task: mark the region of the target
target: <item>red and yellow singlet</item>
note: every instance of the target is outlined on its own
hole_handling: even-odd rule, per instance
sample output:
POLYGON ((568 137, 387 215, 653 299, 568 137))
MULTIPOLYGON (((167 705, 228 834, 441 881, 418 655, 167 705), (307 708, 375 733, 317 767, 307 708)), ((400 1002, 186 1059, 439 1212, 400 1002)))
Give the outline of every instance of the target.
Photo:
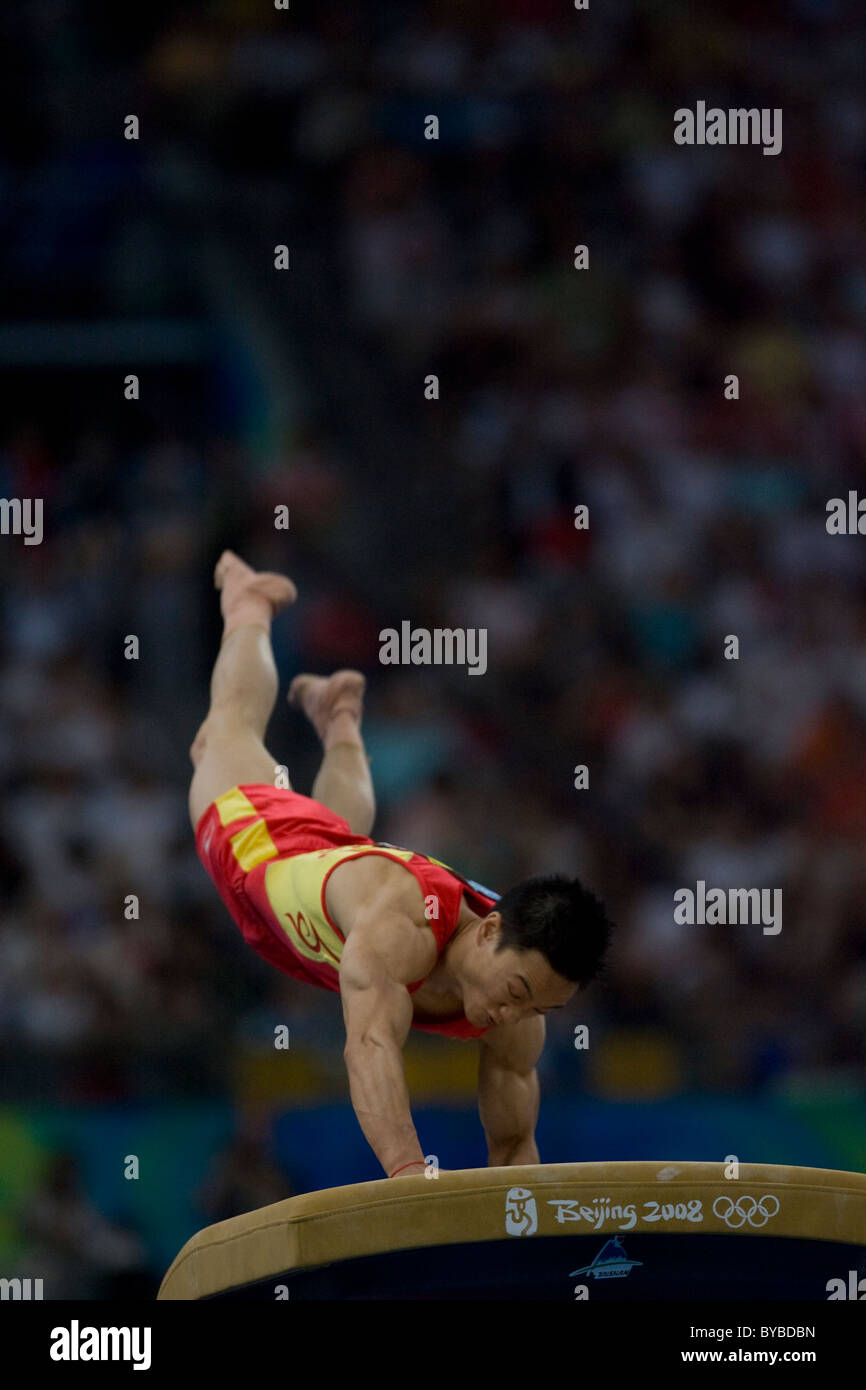
MULTIPOLYGON (((378 854, 401 863, 416 878, 431 909, 430 922, 440 956, 455 930, 464 894, 471 909, 484 916, 495 903, 496 895, 466 880, 435 859, 351 833, 348 823, 318 802, 291 791, 257 784, 237 787, 219 797, 202 816, 196 829, 196 845, 201 859, 246 941, 264 958, 289 975, 322 988, 339 991, 338 968, 345 939, 327 912, 325 894, 329 875, 340 863, 363 855, 378 854)), ((440 1023, 413 1023, 413 1028, 461 1039, 480 1037, 484 1031, 463 1018, 440 1023)), ((421 979, 407 987, 412 993, 424 983, 421 979)))

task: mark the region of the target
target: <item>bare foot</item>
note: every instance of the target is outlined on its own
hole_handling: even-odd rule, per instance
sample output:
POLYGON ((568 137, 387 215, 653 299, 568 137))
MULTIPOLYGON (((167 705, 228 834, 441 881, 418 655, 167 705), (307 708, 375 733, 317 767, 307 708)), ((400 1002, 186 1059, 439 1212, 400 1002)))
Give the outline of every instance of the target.
POLYGON ((257 572, 244 562, 233 551, 225 550, 217 563, 214 574, 215 587, 221 591, 221 609, 224 620, 224 636, 241 625, 252 624, 268 626, 274 615, 297 599, 297 590, 292 581, 286 577, 272 572, 257 572))
POLYGON ((304 674, 298 675, 292 682, 288 692, 288 701, 301 708, 313 724, 320 738, 324 742, 328 729, 338 715, 349 715, 360 727, 366 678, 359 672, 345 669, 326 677, 304 674))

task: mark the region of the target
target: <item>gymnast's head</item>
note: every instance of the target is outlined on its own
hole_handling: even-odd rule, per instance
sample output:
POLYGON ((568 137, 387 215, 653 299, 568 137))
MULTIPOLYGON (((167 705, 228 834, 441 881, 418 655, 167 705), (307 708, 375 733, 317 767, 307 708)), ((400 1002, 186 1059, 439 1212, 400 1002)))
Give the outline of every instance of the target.
POLYGON ((485 917, 477 919, 466 932, 455 970, 462 988, 465 1017, 477 1027, 502 1026, 564 1007, 579 989, 584 989, 600 973, 608 947, 612 928, 602 903, 578 880, 561 875, 530 877, 509 890, 485 917))

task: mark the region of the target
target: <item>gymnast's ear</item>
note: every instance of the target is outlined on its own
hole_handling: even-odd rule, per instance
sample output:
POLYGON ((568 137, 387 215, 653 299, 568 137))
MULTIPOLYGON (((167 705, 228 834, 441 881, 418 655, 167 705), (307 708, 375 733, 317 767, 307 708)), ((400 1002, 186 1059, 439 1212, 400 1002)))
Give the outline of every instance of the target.
POLYGON ((491 936, 500 937, 502 928, 502 917, 499 911, 495 910, 488 913, 486 917, 482 919, 480 923, 482 938, 486 939, 491 936))

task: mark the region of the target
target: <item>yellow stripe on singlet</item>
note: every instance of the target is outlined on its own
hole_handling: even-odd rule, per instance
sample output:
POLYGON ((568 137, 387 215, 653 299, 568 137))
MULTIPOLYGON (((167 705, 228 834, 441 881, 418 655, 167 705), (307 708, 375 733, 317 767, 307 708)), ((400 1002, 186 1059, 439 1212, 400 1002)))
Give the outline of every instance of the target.
POLYGON ((236 787, 216 798, 215 802, 222 826, 226 827, 236 821, 258 815, 256 808, 239 788, 236 787))
POLYGON ((264 820, 260 819, 231 837, 230 842, 237 862, 244 871, 248 872, 264 861, 278 857, 278 851, 270 835, 264 820))
POLYGON ((217 798, 215 803, 222 826, 227 827, 237 822, 257 817, 254 821, 235 833, 230 839, 236 861, 245 872, 249 872, 259 864, 278 855, 278 851, 271 837, 266 824, 251 801, 239 788, 235 787, 217 798))

